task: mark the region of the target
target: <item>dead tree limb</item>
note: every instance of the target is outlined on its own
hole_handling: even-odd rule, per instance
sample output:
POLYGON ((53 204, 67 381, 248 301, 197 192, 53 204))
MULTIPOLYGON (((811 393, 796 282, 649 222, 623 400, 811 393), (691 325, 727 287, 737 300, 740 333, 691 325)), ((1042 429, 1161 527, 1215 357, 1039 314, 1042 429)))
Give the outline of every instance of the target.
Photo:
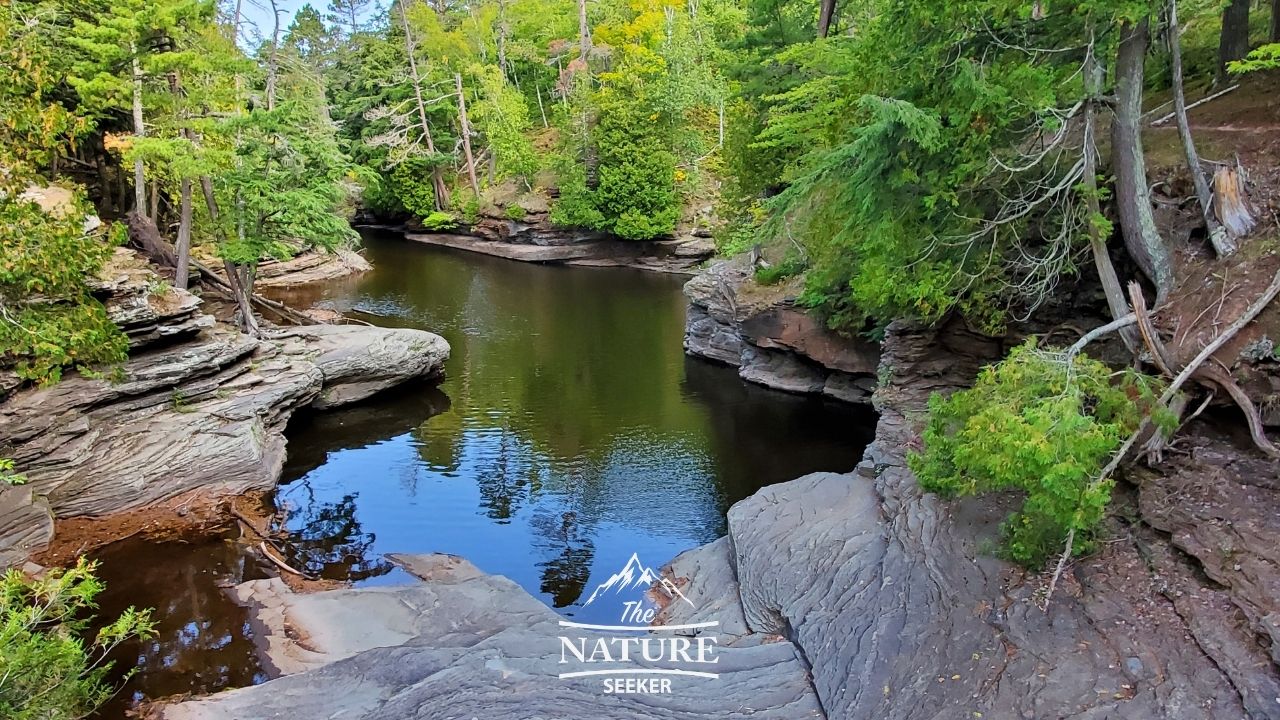
POLYGON ((1199 158, 1191 131, 1185 99, 1181 47, 1181 33, 1177 12, 1177 0, 1169 0, 1169 45, 1171 54, 1175 112, 1178 129, 1186 160, 1209 237, 1216 254, 1221 258, 1237 251, 1235 237, 1214 218, 1211 191, 1199 158))
MULTIPOLYGON (((318 320, 276 301, 254 294, 249 294, 249 303, 273 312, 286 320, 299 325, 312 325, 323 324, 318 320)), ((227 294, 230 299, 236 300, 238 296, 234 287, 210 267, 193 259, 192 263, 199 272, 202 278, 218 289, 227 294)))
MULTIPOLYGON (((1185 110, 1190 110, 1201 105, 1209 102, 1237 89, 1240 85, 1234 85, 1208 96, 1187 106, 1185 110)), ((1151 123, 1152 126, 1158 126, 1163 124, 1174 118, 1177 113, 1170 113, 1159 118, 1151 123)))
POLYGON ((1175 364, 1171 355, 1160 339, 1148 312, 1141 288, 1136 282, 1131 281, 1128 286, 1128 293, 1133 306, 1139 332, 1152 357, 1153 362, 1164 376, 1173 377, 1174 373, 1172 369, 1175 364))
POLYGON ((1076 356, 1090 343, 1111 332, 1134 325, 1137 321, 1136 315, 1132 312, 1103 325, 1095 328, 1086 333, 1067 350, 1066 361, 1069 366, 1076 356))
POLYGON ((1219 386, 1229 395, 1245 416, 1252 440, 1258 449, 1273 458, 1280 458, 1280 450, 1266 437, 1264 425, 1257 409, 1248 395, 1231 376, 1227 371, 1207 364, 1196 373, 1196 377, 1205 379, 1219 386))

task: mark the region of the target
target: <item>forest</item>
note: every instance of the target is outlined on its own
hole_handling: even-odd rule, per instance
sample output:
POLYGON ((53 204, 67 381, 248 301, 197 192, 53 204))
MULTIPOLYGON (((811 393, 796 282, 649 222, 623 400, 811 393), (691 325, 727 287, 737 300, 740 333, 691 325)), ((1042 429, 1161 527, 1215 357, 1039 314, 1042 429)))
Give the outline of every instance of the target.
MULTIPOLYGON (((0 389, 54 385, 71 372, 109 379, 130 348, 88 283, 118 246, 131 245, 170 271, 174 288, 212 281, 227 292, 242 333, 263 332, 254 286, 261 261, 356 246, 355 217, 442 231, 468 228, 484 213, 520 220, 522 196, 546 199, 555 226, 638 241, 669 237, 691 222, 710 222, 721 256, 749 255, 759 284, 795 283, 799 302, 841 334, 879 340, 892 320, 934 325, 954 316, 993 336, 1030 327, 1075 287, 1094 287, 1105 322, 1063 342, 1028 340, 981 374, 973 388, 933 400, 911 465, 925 489, 950 496, 1016 489, 1026 498, 1004 527, 1006 557, 1051 572, 1092 547, 1120 467, 1137 453, 1157 454, 1209 388, 1229 399, 1258 450, 1275 458, 1256 404, 1229 370, 1205 361, 1280 294, 1280 276, 1262 278, 1249 305, 1211 336, 1161 338, 1152 316, 1196 318, 1205 301, 1187 288, 1236 264, 1270 268, 1280 237, 1250 178, 1275 174, 1234 157, 1205 155, 1187 108, 1280 70, 1280 0, 474 0, 397 0, 386 6, 363 0, 286 8, 275 0, 0 0, 0 363, 14 375, 0 389), (1165 113, 1177 156, 1178 202, 1199 227, 1178 240, 1155 217, 1160 183, 1144 151, 1147 123, 1165 113), (1085 346, 1106 339, 1115 346, 1090 358, 1085 346)), ((44 642, 48 627, 91 606, 96 587, 86 567, 32 585, 13 571, 4 580, 0 646, 23 648, 0 659, 0 676, 30 678, 18 685, 0 678, 0 716, 20 718, 78 717, 109 694, 92 657, 127 635, 149 632, 146 616, 125 616, 94 643, 44 642)), ((21 484, 21 471, 0 459, 0 481, 21 484)))

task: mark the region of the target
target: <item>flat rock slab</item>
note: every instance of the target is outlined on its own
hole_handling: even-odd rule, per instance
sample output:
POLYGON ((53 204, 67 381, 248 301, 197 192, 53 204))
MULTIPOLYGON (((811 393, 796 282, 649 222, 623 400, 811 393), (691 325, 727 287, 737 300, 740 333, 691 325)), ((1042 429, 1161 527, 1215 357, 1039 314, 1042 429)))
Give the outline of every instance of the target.
POLYGON ((714 253, 714 248, 698 239, 657 241, 632 241, 609 238, 585 238, 579 241, 559 240, 552 242, 513 242, 474 236, 443 233, 411 233, 404 236, 409 240, 427 244, 464 250, 524 262, 613 267, 630 267, 661 272, 691 273, 696 265, 714 253))
POLYGON ((786 641, 719 650, 718 678, 676 678, 670 694, 604 694, 599 678, 561 679, 560 635, 571 632, 559 626, 559 616, 508 579, 483 574, 465 561, 451 556, 410 556, 397 558, 408 570, 428 579, 420 584, 391 588, 331 592, 284 598, 278 602, 299 636, 317 638, 327 652, 361 643, 361 630, 388 643, 385 647, 364 649, 344 659, 257 685, 163 708, 164 720, 311 720, 315 718, 455 720, 518 718, 528 720, 654 718, 689 720, 715 718, 754 718, 798 720, 823 717, 795 647, 786 641), (412 615, 412 621, 396 622, 393 633, 375 611, 391 602, 400 605, 389 616, 412 615), (349 626, 335 635, 333 624, 349 626), (402 640, 399 631, 410 631, 413 636, 402 640))

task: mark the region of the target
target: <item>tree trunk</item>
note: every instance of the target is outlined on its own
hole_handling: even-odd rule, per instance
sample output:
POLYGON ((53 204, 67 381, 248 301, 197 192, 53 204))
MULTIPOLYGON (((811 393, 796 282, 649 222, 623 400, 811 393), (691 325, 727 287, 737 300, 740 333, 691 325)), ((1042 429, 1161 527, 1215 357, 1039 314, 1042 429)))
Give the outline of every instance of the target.
POLYGON ((240 330, 252 337, 260 337, 261 330, 252 308, 251 298, 252 288, 252 270, 247 267, 243 268, 234 264, 224 259, 224 270, 236 301, 240 319, 240 330))
POLYGON ((474 193, 479 197, 480 191, 475 170, 475 166, 470 139, 470 129, 467 116, 461 73, 455 73, 455 81, 458 101, 459 121, 465 160, 469 181, 474 193))
POLYGON ((192 212, 192 193, 191 180, 183 178, 180 184, 179 224, 177 236, 176 255, 175 287, 183 290, 187 289, 190 263, 192 212))
MULTIPOLYGON (((1084 163, 1082 182, 1089 216, 1088 220, 1089 240, 1091 251, 1113 321, 1130 313, 1122 286, 1110 257, 1105 238, 1096 220, 1102 218, 1097 181, 1097 167, 1096 120, 1105 72, 1097 62, 1091 29, 1083 71, 1086 94, 1083 143, 1084 163)), ((1131 352, 1137 352, 1136 336, 1131 327, 1120 331, 1122 340, 1131 352)))
POLYGON ((837 0, 821 0, 819 21, 818 22, 818 38, 826 38, 828 36, 835 12, 837 0))
POLYGON ((1143 273, 1155 285, 1158 305, 1167 296, 1174 283, 1172 255, 1155 225, 1140 133, 1141 125, 1144 63, 1148 42, 1148 19, 1135 24, 1125 23, 1121 26, 1116 66, 1116 96, 1112 134, 1112 162, 1116 177, 1116 202, 1126 248, 1143 273))
MULTIPOLYGON (((135 44, 131 42, 130 46, 132 70, 132 114, 134 136, 140 138, 145 136, 145 129, 143 113, 142 86, 143 78, 135 44)), ((134 164, 134 209, 139 213, 146 213, 146 197, 144 168, 142 159, 135 159, 134 164)))
POLYGON ((130 242, 137 247, 155 264, 167 267, 176 267, 177 262, 175 250, 160 234, 155 225, 144 213, 135 210, 128 213, 126 217, 126 223, 130 242))
POLYGON ((1216 172, 1214 178, 1215 198, 1217 215, 1229 233, 1235 237, 1243 237, 1253 230, 1256 225, 1247 201, 1247 196, 1240 171, 1224 166, 1216 172))
MULTIPOLYGON (((224 270, 229 285, 235 298, 239 312, 241 331, 253 337, 259 337, 261 332, 256 318, 253 313, 249 292, 241 282, 241 278, 235 265, 229 261, 224 260, 224 270)), ((205 202, 211 221, 225 244, 225 233, 220 221, 220 214, 210 178, 202 175, 200 182, 205 202)))
POLYGON ((1249 13, 1251 0, 1230 0, 1230 4, 1223 9, 1219 48, 1218 48, 1216 84, 1225 84, 1228 78, 1226 65, 1231 61, 1240 60, 1249 53, 1249 13))
POLYGON ((1271 10, 1270 27, 1268 37, 1269 43, 1280 43, 1280 0, 1272 0, 1271 10))
POLYGON ((279 11, 276 0, 269 0, 274 22, 270 52, 268 56, 266 83, 265 87, 267 111, 275 110, 278 75, 278 52, 280 28, 279 11))
POLYGON ((506 18, 506 4, 505 0, 499 0, 498 5, 499 12, 498 19, 498 24, 497 47, 499 68, 505 80, 508 72, 506 49, 506 39, 508 30, 506 18))
MULTIPOLYGON (((433 156, 436 152, 427 117, 422 92, 421 81, 416 62, 416 44, 409 25, 403 2, 398 4, 405 36, 405 42, 416 106, 421 131, 428 150, 433 156)), ((439 168, 433 167, 432 172, 435 208, 440 211, 449 205, 448 191, 439 168)))
POLYGON ((124 210, 116 204, 113 194, 113 185, 112 174, 109 169, 105 156, 95 148, 94 164, 97 174, 104 211, 113 215, 124 210))
POLYGON ((350 36, 353 37, 358 33, 358 21, 356 11, 356 2, 349 2, 348 6, 350 26, 351 27, 350 36))
POLYGON ((1223 257, 1236 251, 1235 241, 1215 219, 1212 208, 1212 196, 1206 176, 1202 169, 1189 124, 1185 99, 1180 38, 1181 34, 1177 11, 1177 0, 1170 0, 1168 31, 1172 69, 1175 115, 1184 153, 1210 240, 1218 256, 1223 257))
POLYGON ((587 62, 589 52, 591 48, 591 40, 587 17, 586 0, 578 0, 579 37, 580 53, 580 59, 583 63, 587 62))

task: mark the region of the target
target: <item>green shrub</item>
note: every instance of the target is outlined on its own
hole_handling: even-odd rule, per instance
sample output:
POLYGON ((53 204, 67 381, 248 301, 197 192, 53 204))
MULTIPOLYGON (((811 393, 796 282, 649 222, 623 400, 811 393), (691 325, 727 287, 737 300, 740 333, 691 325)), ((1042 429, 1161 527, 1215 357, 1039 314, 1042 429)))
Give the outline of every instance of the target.
POLYGON ((1280 43, 1272 43, 1261 46, 1252 52, 1243 60, 1228 62, 1228 69, 1231 74, 1243 74, 1260 71, 1280 69, 1280 43))
POLYGON ((757 282, 764 285, 774 285, 803 273, 807 265, 804 259, 790 252, 782 261, 774 265, 757 268, 754 275, 757 282))
POLYGON ((82 559, 69 570, 50 569, 42 578, 30 579, 12 568, 0 578, 0 716, 9 720, 70 720, 87 716, 113 695, 116 690, 107 680, 112 664, 102 659, 120 643, 134 637, 149 638, 154 628, 148 612, 129 609, 90 639, 86 638, 96 597, 104 587, 93 575, 94 566, 82 559))
POLYGON ((48 213, 18 194, 22 184, 7 181, 0 189, 0 306, 6 309, 0 321, 0 366, 12 365, 20 377, 47 385, 59 381, 65 368, 76 368, 90 375, 94 365, 124 361, 128 348, 127 338, 110 319, 102 303, 94 297, 88 283, 113 253, 114 238, 83 231, 87 206, 78 192, 68 208, 48 213))
POLYGON ((15 472, 15 464, 12 459, 4 458, 0 458, 0 484, 14 486, 26 484, 26 478, 25 476, 15 472))
POLYGON ((458 224, 457 219, 451 214, 446 212, 433 210, 419 220, 423 228, 430 231, 439 231, 450 230, 456 228, 458 224))
POLYGON ((527 214, 525 208, 517 204, 513 204, 506 207, 503 214, 509 219, 515 221, 523 220, 527 214))
POLYGON ((1013 350, 1003 362, 984 369, 973 387, 945 397, 935 394, 929 401, 929 419, 923 434, 924 452, 909 455, 909 463, 924 489, 951 497, 1014 489, 1025 493, 1024 505, 1003 524, 1008 557, 1029 566, 1036 566, 1061 549, 1069 531, 1075 530, 1075 550, 1088 551, 1092 534, 1105 515, 1114 482, 1094 480, 1116 450, 1140 423, 1144 409, 1152 404, 1154 379, 1133 372, 1113 373, 1105 364, 1078 355, 1069 368, 1062 353, 1041 350, 1031 341, 1013 350))

